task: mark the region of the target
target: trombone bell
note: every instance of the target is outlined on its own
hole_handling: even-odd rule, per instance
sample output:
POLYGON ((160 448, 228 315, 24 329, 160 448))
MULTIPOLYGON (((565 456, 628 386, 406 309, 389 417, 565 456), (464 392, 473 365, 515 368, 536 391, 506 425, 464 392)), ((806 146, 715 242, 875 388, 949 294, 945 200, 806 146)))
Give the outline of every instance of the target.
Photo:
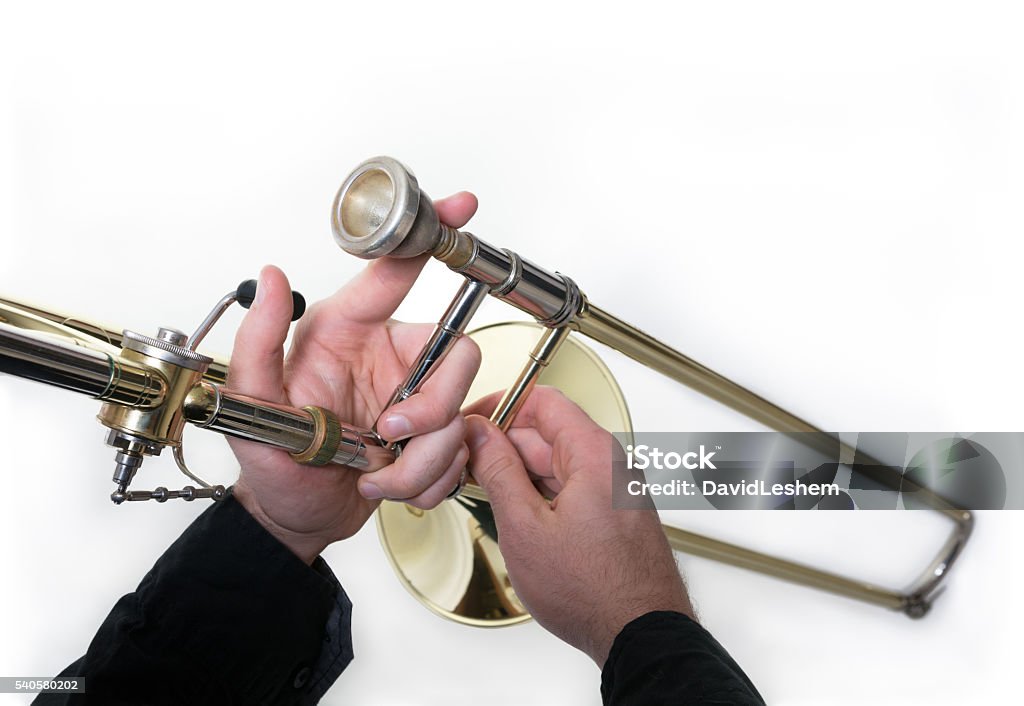
MULTIPOLYGON (((432 612, 459 623, 480 627, 502 627, 530 620, 530 616, 516 596, 498 547, 492 510, 478 487, 470 484, 460 496, 428 512, 402 503, 382 503, 377 514, 379 536, 394 570, 405 588, 432 612)), ((606 364, 590 349, 574 337, 569 337, 540 375, 539 383, 557 387, 607 431, 632 433, 632 426, 625 398, 606 364)), ((523 352, 531 349, 544 329, 540 326, 522 321, 489 325, 467 334, 482 348, 482 365, 466 398, 473 401, 508 385, 509 371, 521 367, 523 352)))

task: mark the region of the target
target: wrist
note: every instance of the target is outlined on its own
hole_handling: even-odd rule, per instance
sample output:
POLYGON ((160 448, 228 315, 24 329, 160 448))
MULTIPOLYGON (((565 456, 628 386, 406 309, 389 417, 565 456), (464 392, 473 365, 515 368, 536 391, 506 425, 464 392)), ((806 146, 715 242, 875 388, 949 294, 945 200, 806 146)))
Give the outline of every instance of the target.
POLYGON ((237 500, 264 529, 306 564, 311 565, 329 543, 321 537, 307 533, 296 532, 285 527, 274 521, 261 505, 257 496, 251 489, 242 482, 237 482, 233 488, 233 494, 237 500))
POLYGON ((649 614, 659 612, 669 612, 681 614, 696 622, 691 605, 685 593, 682 595, 666 596, 659 599, 653 599, 633 604, 617 613, 611 612, 611 617, 592 631, 589 649, 584 650, 594 661, 598 667, 602 669, 618 636, 632 623, 649 614))

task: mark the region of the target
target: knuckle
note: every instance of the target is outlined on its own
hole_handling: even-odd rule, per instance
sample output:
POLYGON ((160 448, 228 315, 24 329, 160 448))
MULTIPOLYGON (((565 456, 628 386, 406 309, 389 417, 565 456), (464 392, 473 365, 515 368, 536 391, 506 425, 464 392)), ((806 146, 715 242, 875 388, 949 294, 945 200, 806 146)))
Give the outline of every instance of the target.
POLYGON ((478 460, 476 465, 481 470, 483 475, 493 479, 511 472, 515 465, 512 459, 507 455, 502 454, 500 455, 494 455, 484 459, 478 460))
POLYGON ((432 509, 443 502, 456 486, 461 470, 465 467, 465 463, 469 450, 464 448, 457 453, 455 459, 441 478, 436 482, 418 495, 407 500, 406 503, 421 509, 432 509))
POLYGON ((418 487, 417 478, 414 474, 407 471, 402 471, 393 474, 390 478, 384 479, 379 484, 387 497, 399 499, 405 499, 416 495, 424 489, 418 487))
POLYGON ((444 497, 440 492, 431 490, 420 494, 414 497, 403 500, 406 504, 423 510, 427 510, 434 509, 443 501, 444 497))
POLYGON ((457 452, 453 464, 454 469, 459 470, 467 466, 470 454, 468 446, 464 443, 462 443, 457 452))
POLYGON ((510 493, 507 482, 510 475, 516 472, 516 463, 509 456, 496 456, 478 462, 473 465, 474 476, 486 483, 489 496, 499 502, 508 497, 510 493))
POLYGON ((392 493, 391 497, 404 498, 411 498, 425 492, 437 479, 437 471, 443 461, 436 453, 421 451, 417 453, 406 452, 400 460, 405 461, 396 474, 390 486, 392 493))
POLYGON ((537 395, 542 402, 549 403, 557 403, 563 401, 568 401, 567 397, 559 388, 548 385, 537 385, 534 390, 533 394, 537 395))
POLYGON ((454 411, 450 400, 442 399, 435 395, 425 393, 420 396, 418 410, 413 408, 414 419, 422 424, 424 431, 433 431, 445 427, 453 417, 457 415, 457 409, 454 411))

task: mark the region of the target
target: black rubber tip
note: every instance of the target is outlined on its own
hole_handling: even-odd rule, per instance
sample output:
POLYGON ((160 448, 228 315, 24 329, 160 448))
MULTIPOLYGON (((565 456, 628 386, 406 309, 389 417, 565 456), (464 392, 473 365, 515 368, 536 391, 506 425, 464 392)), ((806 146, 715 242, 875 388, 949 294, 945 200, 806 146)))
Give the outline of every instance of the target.
POLYGON ((254 300, 258 282, 254 279, 249 279, 240 283, 236 290, 236 297, 239 304, 245 309, 249 309, 254 300))
POLYGON ((306 309, 306 302, 303 296, 297 291, 292 290, 293 308, 293 312, 291 320, 294 322, 300 319, 303 315, 306 309))
MULTIPOLYGON (((240 283, 236 290, 236 297, 239 304, 246 309, 250 308, 255 298, 258 281, 254 279, 249 279, 240 283)), ((306 307, 306 303, 303 295, 296 291, 292 291, 293 312, 291 320, 296 321, 304 314, 306 307)))

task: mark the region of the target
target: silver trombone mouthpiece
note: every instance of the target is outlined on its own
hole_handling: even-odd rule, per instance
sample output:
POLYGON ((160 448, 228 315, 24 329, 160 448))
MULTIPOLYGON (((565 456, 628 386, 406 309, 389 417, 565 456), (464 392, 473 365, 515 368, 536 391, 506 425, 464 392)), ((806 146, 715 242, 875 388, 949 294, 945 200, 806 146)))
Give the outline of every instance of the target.
POLYGON ((416 178, 409 169, 395 159, 382 156, 367 160, 350 173, 340 188, 333 203, 331 219, 334 239, 339 246, 348 253, 364 259, 374 259, 384 256, 407 258, 434 251, 441 239, 439 219, 428 196, 420 190, 416 178))

